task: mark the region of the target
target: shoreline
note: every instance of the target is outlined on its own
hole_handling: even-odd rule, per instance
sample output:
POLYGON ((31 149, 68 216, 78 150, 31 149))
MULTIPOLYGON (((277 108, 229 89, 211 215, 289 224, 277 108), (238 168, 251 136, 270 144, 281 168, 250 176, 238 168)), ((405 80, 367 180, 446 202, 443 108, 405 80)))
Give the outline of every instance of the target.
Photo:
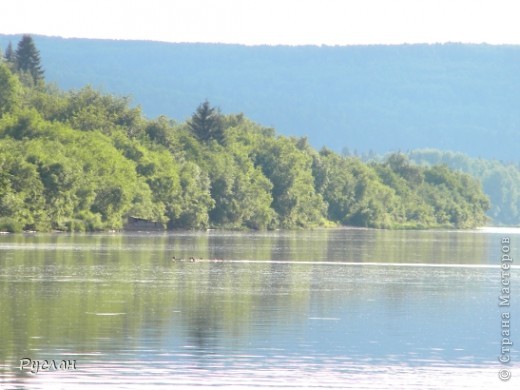
POLYGON ((276 229, 266 230, 239 229, 223 228, 193 229, 175 229, 153 230, 134 230, 130 229, 112 230, 84 231, 64 231, 60 230, 44 231, 38 231, 30 230, 18 232, 0 231, 0 235, 68 235, 83 234, 87 235, 96 234, 106 235, 111 234, 164 234, 187 233, 206 233, 217 232, 250 233, 300 232, 305 232, 321 230, 326 231, 342 230, 363 231, 412 231, 435 232, 463 232, 508 234, 520 234, 520 226, 484 226, 472 228, 437 227, 425 228, 379 228, 351 226, 329 226, 327 227, 319 227, 300 229, 276 229))

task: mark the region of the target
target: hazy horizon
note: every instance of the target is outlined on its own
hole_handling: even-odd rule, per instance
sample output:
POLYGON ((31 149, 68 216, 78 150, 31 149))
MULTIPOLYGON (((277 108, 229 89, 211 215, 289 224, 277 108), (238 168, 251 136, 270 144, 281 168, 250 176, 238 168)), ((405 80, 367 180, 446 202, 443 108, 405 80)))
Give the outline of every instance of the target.
POLYGON ((0 34, 27 34, 67 38, 131 40, 178 43, 215 43, 249 45, 330 46, 459 43, 510 45, 520 44, 520 26, 516 20, 517 3, 512 0, 395 0, 391 2, 383 0, 346 1, 326 0, 272 0, 256 1, 224 0, 217 1, 205 0, 176 1, 156 0, 141 0, 79 1, 51 0, 41 2, 34 0, 22 0, 3 4, 3 14, 7 16, 0 26, 0 34))
MULTIPOLYGON (((452 41, 440 42, 388 43, 363 43, 341 44, 286 44, 282 43, 270 44, 257 44, 237 43, 215 42, 190 42, 186 41, 178 42, 174 42, 150 39, 128 38, 96 38, 74 37, 68 37, 57 35, 51 35, 26 32, 21 32, 17 33, 0 33, 0 36, 9 37, 20 37, 24 35, 29 35, 33 37, 52 38, 67 40, 107 41, 122 42, 137 42, 165 44, 182 44, 205 45, 245 46, 246 47, 260 47, 264 46, 269 47, 332 47, 380 46, 413 46, 428 45, 432 46, 437 45, 468 45, 501 46, 520 46, 520 43, 485 43, 452 41)), ((0 52, 6 48, 0 47, 0 52)), ((14 46, 17 42, 13 41, 12 43, 14 46)))

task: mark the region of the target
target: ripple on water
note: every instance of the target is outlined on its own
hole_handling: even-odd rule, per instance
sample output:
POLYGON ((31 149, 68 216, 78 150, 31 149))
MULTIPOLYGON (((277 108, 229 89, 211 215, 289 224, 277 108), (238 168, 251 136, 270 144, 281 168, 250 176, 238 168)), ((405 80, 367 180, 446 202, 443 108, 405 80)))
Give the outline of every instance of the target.
MULTIPOLYGON (((267 388, 290 388, 303 389, 318 388, 341 389, 427 389, 495 389, 499 384, 501 389, 512 389, 519 385, 514 378, 509 382, 499 383, 496 368, 478 366, 472 367, 426 366, 412 367, 398 364, 384 366, 365 364, 346 363, 342 358, 337 361, 331 360, 328 365, 312 363, 312 359, 300 359, 291 362, 290 357, 285 356, 286 362, 276 361, 277 365, 258 365, 251 361, 247 365, 240 359, 240 365, 232 363, 238 360, 218 361, 204 367, 198 366, 195 361, 190 365, 160 361, 135 362, 124 364, 108 363, 104 361, 92 361, 87 364, 79 364, 77 371, 30 374, 15 378, 3 377, 3 388, 13 388, 23 383, 33 389, 59 389, 120 388, 128 389, 193 387, 199 389, 219 388, 234 389, 267 388)), ((520 366, 511 369, 519 370, 520 366)))

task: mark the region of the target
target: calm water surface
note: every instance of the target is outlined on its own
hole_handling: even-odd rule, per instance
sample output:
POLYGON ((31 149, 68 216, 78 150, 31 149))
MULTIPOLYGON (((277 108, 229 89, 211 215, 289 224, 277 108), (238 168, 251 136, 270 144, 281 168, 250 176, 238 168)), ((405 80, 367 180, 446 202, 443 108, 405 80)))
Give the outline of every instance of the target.
MULTIPOLYGON (((498 306, 501 284, 500 265, 500 238, 511 237, 512 256, 520 262, 520 230, 495 229, 458 232, 388 231, 342 229, 292 232, 229 233, 231 232, 68 235, 64 234, 0 235, 0 389, 143 388, 216 388, 491 389, 520 388, 520 354, 513 348, 509 367, 500 364, 501 314, 505 309, 498 306), (53 370, 34 373, 19 369, 21 358, 37 360, 76 360, 76 370, 53 370), (507 383, 499 380, 498 371, 508 367, 513 375, 507 383), (196 262, 171 262, 173 254, 178 258, 203 258, 196 262)), ((520 344, 520 270, 514 266, 511 277, 511 338, 520 344)))

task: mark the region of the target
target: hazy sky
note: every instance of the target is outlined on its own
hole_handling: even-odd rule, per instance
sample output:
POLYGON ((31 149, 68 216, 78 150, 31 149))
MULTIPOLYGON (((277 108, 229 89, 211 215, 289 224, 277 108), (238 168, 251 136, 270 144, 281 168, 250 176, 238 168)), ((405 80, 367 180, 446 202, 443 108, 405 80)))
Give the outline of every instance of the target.
POLYGON ((520 44, 520 0, 515 0, 10 0, 2 2, 1 10, 0 33, 27 33, 71 37, 157 40, 173 42, 216 42, 254 44, 317 44, 340 45, 344 44, 466 42, 499 44, 504 43, 520 44))

